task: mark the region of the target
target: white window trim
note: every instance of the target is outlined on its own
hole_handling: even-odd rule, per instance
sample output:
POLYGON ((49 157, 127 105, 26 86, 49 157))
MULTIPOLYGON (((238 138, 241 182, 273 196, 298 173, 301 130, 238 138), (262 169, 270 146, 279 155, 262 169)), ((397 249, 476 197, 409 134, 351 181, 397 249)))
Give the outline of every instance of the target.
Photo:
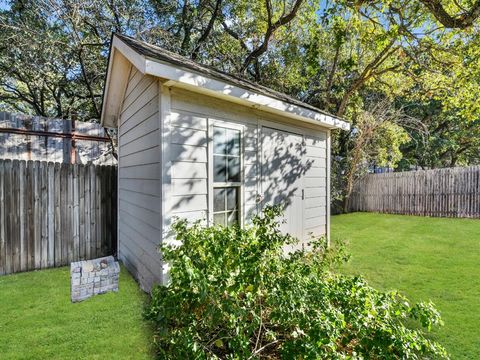
POLYGON ((215 183, 221 186, 237 186, 240 188, 239 193, 239 224, 242 228, 244 226, 245 216, 244 212, 245 206, 244 202, 245 196, 244 175, 244 132, 245 126, 243 125, 227 121, 210 118, 208 118, 208 141, 207 145, 208 157, 208 180, 207 184, 208 188, 208 213, 207 217, 209 226, 213 225, 214 182, 213 171, 213 127, 216 126, 240 131, 240 182, 236 183, 220 183, 215 183))

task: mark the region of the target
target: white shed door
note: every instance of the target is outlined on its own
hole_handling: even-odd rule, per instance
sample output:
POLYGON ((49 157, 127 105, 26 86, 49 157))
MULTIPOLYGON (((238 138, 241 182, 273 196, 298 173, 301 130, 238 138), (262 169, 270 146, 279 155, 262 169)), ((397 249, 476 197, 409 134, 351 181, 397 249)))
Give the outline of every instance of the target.
POLYGON ((262 177, 262 185, 263 205, 270 204, 279 204, 284 207, 284 217, 285 223, 281 225, 281 230, 294 236, 300 239, 303 239, 303 197, 305 166, 305 147, 302 134, 301 135, 270 128, 262 127, 262 167, 261 171, 262 177))

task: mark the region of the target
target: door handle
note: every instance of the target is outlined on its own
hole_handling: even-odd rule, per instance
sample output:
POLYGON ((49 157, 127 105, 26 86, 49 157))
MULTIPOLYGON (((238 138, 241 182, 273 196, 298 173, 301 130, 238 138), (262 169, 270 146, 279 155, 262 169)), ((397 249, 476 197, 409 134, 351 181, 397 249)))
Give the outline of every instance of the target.
POLYGON ((305 189, 302 189, 302 199, 303 201, 305 197, 304 190, 305 189))

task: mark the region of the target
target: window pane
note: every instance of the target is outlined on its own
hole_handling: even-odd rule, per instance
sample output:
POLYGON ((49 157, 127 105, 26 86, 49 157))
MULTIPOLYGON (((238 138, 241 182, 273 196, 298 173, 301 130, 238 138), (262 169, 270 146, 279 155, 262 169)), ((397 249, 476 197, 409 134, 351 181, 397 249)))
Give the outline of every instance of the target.
POLYGON ((240 155, 240 131, 238 130, 227 129, 226 135, 227 145, 227 154, 232 155, 240 155))
POLYGON ((228 214, 227 222, 228 226, 230 226, 236 224, 238 224, 238 212, 236 211, 234 211, 229 213, 228 214))
POLYGON ((222 213, 218 214, 214 214, 213 220, 214 224, 222 225, 225 226, 226 224, 225 220, 226 214, 227 213, 222 213))
POLYGON ((214 154, 227 154, 226 143, 226 133, 227 129, 219 127, 214 127, 213 130, 213 150, 214 154))
POLYGON ((213 168, 214 174, 214 182, 225 182, 227 181, 226 172, 226 162, 227 158, 224 156, 215 155, 214 158, 214 170, 213 168))
POLYGON ((220 188, 218 189, 214 189, 214 203, 213 210, 214 212, 223 211, 225 210, 225 190, 224 188, 220 188))
POLYGON ((238 188, 236 187, 231 187, 226 189, 227 201, 227 210, 234 210, 237 208, 238 200, 238 188))
POLYGON ((240 158, 238 157, 229 157, 228 160, 228 181, 233 182, 240 182, 240 158))

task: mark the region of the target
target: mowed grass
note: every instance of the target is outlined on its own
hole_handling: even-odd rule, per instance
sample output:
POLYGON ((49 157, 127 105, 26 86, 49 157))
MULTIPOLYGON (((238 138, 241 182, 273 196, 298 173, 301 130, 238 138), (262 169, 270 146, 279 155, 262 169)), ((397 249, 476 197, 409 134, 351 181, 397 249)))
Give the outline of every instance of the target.
POLYGON ((367 213, 355 213, 332 217, 332 241, 343 240, 349 241, 347 247, 352 257, 350 261, 343 269, 346 273, 363 275, 371 285, 384 290, 397 289, 414 301, 425 300, 432 300, 441 313, 445 326, 433 331, 431 336, 443 344, 453 359, 480 359, 480 220, 433 218, 367 213))
POLYGON ((152 359, 151 341, 152 334, 148 324, 142 319, 142 313, 147 297, 123 267, 120 275, 119 292, 100 295, 75 304, 70 303, 69 268, 59 268, 4 276, 0 276, 0 359, 152 359))

